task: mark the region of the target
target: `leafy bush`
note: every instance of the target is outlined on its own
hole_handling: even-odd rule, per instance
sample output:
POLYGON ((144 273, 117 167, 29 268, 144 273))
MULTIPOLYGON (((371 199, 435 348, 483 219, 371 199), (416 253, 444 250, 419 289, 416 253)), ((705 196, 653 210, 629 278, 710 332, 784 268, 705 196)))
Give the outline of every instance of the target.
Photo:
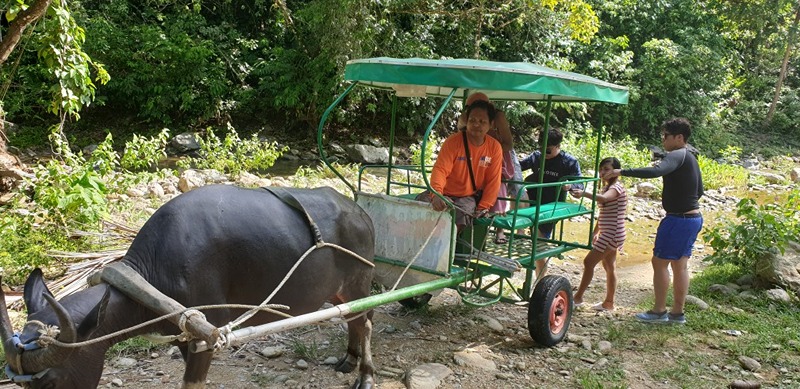
POLYGON ((147 169, 156 167, 161 159, 166 157, 165 147, 169 141, 170 135, 169 129, 164 128, 158 135, 148 138, 138 136, 134 134, 132 140, 126 143, 125 149, 122 157, 120 163, 123 168, 134 171, 147 169))
POLYGON ((722 161, 728 164, 734 164, 739 162, 741 158, 742 152, 742 148, 735 146, 729 145, 723 149, 719 151, 720 157, 722 161))
MULTIPOLYGON (((441 144, 445 140, 432 134, 425 146, 425 166, 432 166, 434 162, 434 158, 441 144)), ((410 165, 420 165, 422 154, 422 142, 410 144, 409 149, 411 152, 411 156, 410 165)))
MULTIPOLYGON (((565 138, 562 142, 562 149, 578 158, 583 171, 594 169, 597 146, 597 134, 590 124, 568 121, 564 134, 565 138)), ((619 139, 613 139, 607 134, 603 134, 601 148, 600 159, 613 156, 619 159, 623 168, 628 167, 639 167, 648 166, 651 160, 650 152, 642 147, 634 140, 627 135, 619 139)))
POLYGON ((108 192, 103 176, 114 170, 117 166, 117 156, 112 147, 112 138, 110 133, 88 160, 81 155, 72 153, 59 131, 55 130, 51 136, 51 141, 64 160, 51 160, 45 165, 40 165, 34 168, 35 178, 27 182, 23 187, 33 189, 35 202, 47 212, 54 212, 53 216, 59 218, 62 225, 70 225, 74 223, 85 223, 92 224, 96 223, 103 217, 108 214, 108 204, 105 196, 108 192))
POLYGON ((707 189, 718 189, 724 187, 731 187, 742 188, 746 187, 748 178, 748 173, 746 169, 741 166, 721 163, 701 155, 698 158, 698 162, 702 175, 704 186, 707 189))
POLYGON ((795 190, 789 194, 785 204, 777 204, 771 203, 759 205, 752 199, 743 199, 737 205, 736 216, 740 219, 725 222, 705 233, 704 237, 714 250, 714 253, 705 259, 719 265, 729 263, 745 269, 752 269, 757 258, 767 253, 778 251, 783 252, 789 240, 800 240, 800 191, 795 190))
POLYGON ((220 139, 211 128, 206 129, 206 139, 199 138, 201 158, 187 158, 179 162, 178 166, 184 168, 194 167, 199 168, 208 168, 228 173, 237 177, 242 171, 263 170, 273 166, 275 162, 288 148, 284 147, 279 149, 276 142, 269 143, 259 140, 258 135, 254 133, 250 139, 241 139, 233 127, 228 123, 226 138, 220 139))
POLYGON ((47 251, 55 249, 66 251, 76 251, 83 247, 81 241, 68 238, 63 229, 52 223, 40 223, 43 221, 42 214, 35 214, 24 212, 7 212, 3 209, 0 213, 0 271, 3 275, 3 281, 9 284, 22 284, 31 270, 37 267, 49 267, 53 260, 47 251))

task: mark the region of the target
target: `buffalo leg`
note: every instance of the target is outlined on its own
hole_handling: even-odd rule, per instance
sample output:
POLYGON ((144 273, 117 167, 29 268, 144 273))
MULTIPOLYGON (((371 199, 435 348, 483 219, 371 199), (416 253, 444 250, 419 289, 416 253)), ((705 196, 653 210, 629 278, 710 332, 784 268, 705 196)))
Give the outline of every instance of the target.
POLYGON ((371 310, 365 318, 365 323, 361 330, 361 333, 359 337, 361 340, 361 359, 359 367, 359 379, 354 383, 353 388, 360 389, 371 389, 375 386, 374 375, 375 367, 372 358, 371 345, 372 323, 372 312, 371 310))
POLYGON ((348 344, 347 353, 338 363, 336 367, 337 371, 348 373, 354 370, 356 366, 359 366, 359 377, 352 388, 365 389, 371 389, 374 385, 374 364, 372 358, 370 342, 371 342, 372 320, 372 311, 371 311, 348 322, 348 344))
POLYGON ((206 377, 210 368, 213 355, 213 351, 204 351, 206 352, 194 353, 184 353, 186 364, 183 380, 183 389, 201 389, 205 388, 206 377))

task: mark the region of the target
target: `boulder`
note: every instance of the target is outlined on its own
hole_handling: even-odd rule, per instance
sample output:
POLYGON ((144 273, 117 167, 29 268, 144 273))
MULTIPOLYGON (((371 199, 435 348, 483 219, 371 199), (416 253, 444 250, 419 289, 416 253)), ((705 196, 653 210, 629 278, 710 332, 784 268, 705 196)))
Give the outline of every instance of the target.
POLYGON ((193 151, 199 150, 201 147, 196 138, 196 134, 191 132, 186 133, 178 134, 171 140, 170 145, 179 153, 187 153, 193 151))
POLYGON ((800 167, 796 167, 791 169, 789 173, 791 181, 795 183, 800 183, 800 167))
POLYGON ((362 144, 345 145, 345 150, 349 158, 354 162, 372 164, 383 164, 388 163, 390 158, 388 148, 362 144))
POLYGON ((636 196, 639 197, 649 198, 656 190, 657 192, 657 187, 653 184, 649 182, 641 182, 636 185, 636 196))
POLYGON ((759 281, 771 285, 777 285, 791 290, 796 293, 800 293, 800 243, 796 242, 789 242, 783 254, 776 252, 767 254, 757 259, 755 267, 755 275, 759 281))
POLYGON ((754 170, 749 170, 749 173, 754 176, 758 176, 763 177, 766 182, 772 184, 781 184, 786 181, 786 177, 779 174, 754 170))
POLYGON ((205 186, 205 180, 203 176, 197 171, 192 169, 188 169, 181 174, 178 185, 179 190, 184 193, 201 186, 205 186))

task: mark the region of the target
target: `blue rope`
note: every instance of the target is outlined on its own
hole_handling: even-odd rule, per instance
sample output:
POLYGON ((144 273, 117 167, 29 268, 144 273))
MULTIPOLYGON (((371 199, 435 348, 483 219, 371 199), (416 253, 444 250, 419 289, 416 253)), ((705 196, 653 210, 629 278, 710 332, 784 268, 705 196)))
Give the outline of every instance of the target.
MULTIPOLYGON (((49 369, 44 370, 35 374, 18 374, 13 371, 10 364, 6 364, 4 371, 6 375, 12 382, 17 383, 31 382, 35 379, 41 378, 49 369)), ((19 333, 14 333, 11 339, 14 347, 20 350, 21 352, 39 349, 41 348, 37 342, 29 343, 24 343, 21 341, 19 333)))
POLYGON ((41 348, 37 342, 29 343, 23 343, 20 339, 20 334, 19 333, 15 333, 12 337, 13 346, 24 351, 36 350, 37 349, 41 348))

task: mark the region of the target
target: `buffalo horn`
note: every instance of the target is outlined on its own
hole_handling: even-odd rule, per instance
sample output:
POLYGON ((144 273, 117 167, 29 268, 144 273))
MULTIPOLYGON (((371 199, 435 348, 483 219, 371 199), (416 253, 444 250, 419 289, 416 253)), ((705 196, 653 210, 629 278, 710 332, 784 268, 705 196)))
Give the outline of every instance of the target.
MULTIPOLYGON (((16 350, 11 340, 13 336, 13 329, 7 309, 4 292, 0 286, 0 303, 3 303, 0 307, 0 337, 2 338, 2 342, 6 355, 6 360, 11 361, 15 360, 16 354, 16 350)), ((0 279, 0 285, 1 283, 1 277, 0 279)))
MULTIPOLYGON (((26 372, 38 372, 50 367, 57 366, 71 354, 74 348, 68 347, 60 347, 55 345, 51 345, 42 349, 22 353, 23 366, 26 372)), ((77 333, 73 322, 67 310, 53 297, 46 293, 43 296, 51 306, 58 318, 59 322, 60 333, 57 338, 60 342, 67 343, 74 343, 77 338, 77 333)))

